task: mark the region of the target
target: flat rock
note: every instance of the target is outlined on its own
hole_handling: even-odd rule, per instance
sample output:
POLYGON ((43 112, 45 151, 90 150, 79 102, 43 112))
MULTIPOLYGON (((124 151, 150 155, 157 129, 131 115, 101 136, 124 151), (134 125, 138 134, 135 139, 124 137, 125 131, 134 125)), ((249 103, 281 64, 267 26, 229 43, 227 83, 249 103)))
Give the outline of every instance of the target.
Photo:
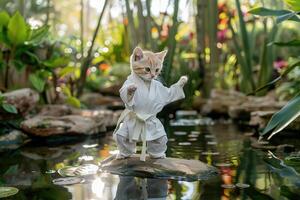
POLYGON ((287 102, 281 102, 276 100, 273 96, 269 95, 262 97, 257 97, 249 96, 246 101, 239 105, 234 105, 229 107, 228 113, 229 115, 232 119, 243 120, 250 120, 251 116, 251 113, 257 111, 269 111, 278 110, 283 107, 286 103, 287 102))
POLYGON ((108 127, 112 127, 116 125, 118 119, 122 111, 114 111, 99 109, 100 110, 77 109, 69 106, 63 105, 46 105, 41 108, 39 113, 35 116, 26 120, 21 123, 21 129, 30 135, 42 137, 45 137, 57 135, 90 135, 106 131, 108 127))
POLYGON ((247 98, 244 94, 234 91, 233 90, 229 91, 214 90, 211 92, 211 96, 206 102, 203 106, 201 110, 201 113, 205 115, 222 116, 226 116, 228 115, 229 107, 232 106, 237 106, 243 103, 247 98))
MULTIPOLYGON (((24 116, 36 106, 39 100, 39 94, 35 91, 29 88, 26 88, 22 89, 16 90, 9 92, 3 94, 3 95, 7 102, 8 103, 15 106, 18 111, 18 113, 24 116)), ((10 115, 8 113, 4 112, 4 113, 0 111, 0 120, 4 120, 8 118, 9 118, 10 115)))
POLYGON ((56 135, 73 134, 80 134, 89 135, 97 133, 103 131, 105 131, 105 127, 102 121, 98 122, 91 118, 83 116, 77 115, 67 115, 59 117, 55 116, 37 116, 26 120, 21 123, 21 129, 25 132, 35 136, 44 137, 56 135))
POLYGON ((104 96, 98 93, 84 93, 80 98, 80 99, 83 103, 89 107, 104 106, 118 106, 123 105, 123 103, 120 98, 121 97, 111 96, 104 96))
POLYGON ((219 173, 217 169, 202 162, 197 160, 189 160, 176 158, 154 159, 147 157, 145 162, 139 160, 141 155, 135 155, 129 158, 116 160, 114 155, 101 162, 100 170, 102 171, 125 176, 133 176, 145 178, 171 179, 178 180, 192 181, 201 180, 207 180, 215 177, 219 175, 219 173))

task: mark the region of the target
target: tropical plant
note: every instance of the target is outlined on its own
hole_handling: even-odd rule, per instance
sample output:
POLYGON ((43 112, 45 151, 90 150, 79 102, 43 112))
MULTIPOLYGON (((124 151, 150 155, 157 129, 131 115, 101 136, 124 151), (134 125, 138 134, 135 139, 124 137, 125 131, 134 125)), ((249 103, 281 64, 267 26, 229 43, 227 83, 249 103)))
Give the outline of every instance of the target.
MULTIPOLYGON (((269 139, 289 125, 293 121, 300 116, 300 92, 295 97, 284 106, 281 110, 274 114, 264 130, 260 133, 261 137, 265 136, 265 135, 270 133, 269 139)), ((273 10, 261 7, 252 9, 250 12, 251 13, 262 16, 275 16, 277 23, 280 23, 289 20, 297 22, 300 22, 300 2, 295 0, 284 0, 290 6, 292 10, 273 10)), ((260 90, 265 87, 272 85, 280 80, 294 69, 300 66, 300 58, 294 58, 294 63, 289 66, 280 76, 266 85, 258 89, 260 90)), ((280 46, 291 47, 295 46, 299 47, 300 39, 295 39, 288 42, 273 42, 272 44, 280 46)))
POLYGON ((31 65, 35 63, 38 57, 35 51, 38 45, 42 43, 48 33, 49 27, 47 26, 43 26, 39 28, 34 29, 28 25, 18 11, 13 16, 9 16, 8 12, 2 11, 0 14, 0 56, 0 60, 1 66, 5 69, 4 82, 4 87, 8 89, 9 83, 10 71, 14 68, 18 71, 22 70, 27 65, 31 65))

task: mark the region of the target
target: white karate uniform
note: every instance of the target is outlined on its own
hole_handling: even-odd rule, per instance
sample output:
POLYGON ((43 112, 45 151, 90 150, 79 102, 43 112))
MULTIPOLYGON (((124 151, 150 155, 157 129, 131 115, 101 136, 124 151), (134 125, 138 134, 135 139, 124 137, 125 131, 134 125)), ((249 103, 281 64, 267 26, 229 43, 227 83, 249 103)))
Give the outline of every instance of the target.
MULTIPOLYGON (((183 87, 178 82, 174 84, 169 88, 165 87, 158 81, 152 80, 148 89, 146 84, 139 76, 133 73, 127 77, 127 79, 120 90, 120 94, 121 98, 125 104, 126 109, 122 114, 120 118, 115 132, 116 140, 119 151, 119 157, 127 157, 135 153, 135 145, 136 141, 143 141, 143 147, 142 154, 145 154, 145 147, 147 141, 147 152, 153 157, 164 157, 165 155, 167 139, 165 130, 161 122, 155 115, 162 110, 165 105, 177 100, 185 98, 183 87), (127 91, 128 87, 134 83, 137 88, 132 98, 128 99, 127 91)), ((141 157, 141 160, 146 159, 141 157)))

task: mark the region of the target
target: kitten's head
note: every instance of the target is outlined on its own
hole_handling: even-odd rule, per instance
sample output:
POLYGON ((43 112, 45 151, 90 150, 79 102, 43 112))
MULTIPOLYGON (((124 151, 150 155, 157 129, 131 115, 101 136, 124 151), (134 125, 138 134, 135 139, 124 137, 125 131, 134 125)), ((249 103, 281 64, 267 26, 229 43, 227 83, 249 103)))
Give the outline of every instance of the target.
POLYGON ((136 47, 133 52, 130 59, 131 69, 132 73, 133 72, 143 79, 147 81, 151 81, 153 79, 157 78, 157 76, 161 73, 163 61, 165 56, 167 52, 167 50, 165 50, 161 52, 155 53, 148 51, 143 51, 140 47, 136 47))

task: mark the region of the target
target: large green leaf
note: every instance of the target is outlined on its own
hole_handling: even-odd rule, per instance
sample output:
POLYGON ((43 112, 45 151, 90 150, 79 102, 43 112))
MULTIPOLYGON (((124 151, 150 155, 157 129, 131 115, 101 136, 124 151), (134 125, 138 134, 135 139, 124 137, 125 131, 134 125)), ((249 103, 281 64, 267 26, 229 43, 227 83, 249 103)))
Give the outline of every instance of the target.
POLYGON ((264 16, 280 16, 285 14, 292 13, 291 11, 287 10, 276 10, 270 9, 263 7, 256 7, 252 9, 247 12, 255 15, 264 16))
POLYGON ((278 18, 276 19, 277 23, 279 23, 283 22, 285 20, 291 20, 295 21, 300 22, 300 18, 296 15, 298 14, 289 10, 275 10, 262 7, 257 7, 247 11, 250 13, 255 15, 264 16, 273 16, 278 18))
POLYGON ((12 17, 9 22, 8 25, 8 38, 11 43, 12 44, 17 45, 22 44, 28 39, 29 31, 28 27, 24 19, 20 14, 19 12, 16 12, 12 17))
POLYGON ((7 103, 3 103, 2 106, 2 108, 6 111, 10 113, 17 114, 18 112, 15 106, 7 103))
POLYGON ((0 14, 0 26, 7 26, 7 25, 9 22, 10 18, 9 14, 5 11, 1 11, 0 14))
POLYGON ((45 39, 49 32, 49 28, 51 28, 47 25, 43 26, 39 28, 31 30, 30 33, 29 40, 28 38, 27 44, 31 44, 36 45, 40 43, 45 39))
POLYGON ((35 74, 31 74, 29 77, 29 79, 34 88, 39 92, 43 92, 44 90, 44 89, 46 82, 38 76, 35 74))
POLYGON ((44 62, 44 65, 51 68, 64 67, 67 65, 68 65, 69 61, 69 58, 65 57, 57 57, 59 58, 54 58, 50 60, 44 62))
POLYGON ((284 0, 286 4, 288 4, 291 8, 292 10, 296 11, 300 11, 300 1, 298 0, 284 0))
POLYGON ((271 135, 267 138, 269 139, 282 130, 287 126, 300 115, 300 95, 297 96, 287 103, 281 110, 274 114, 269 122, 266 127, 261 134, 261 136, 263 136, 271 132, 271 135))

